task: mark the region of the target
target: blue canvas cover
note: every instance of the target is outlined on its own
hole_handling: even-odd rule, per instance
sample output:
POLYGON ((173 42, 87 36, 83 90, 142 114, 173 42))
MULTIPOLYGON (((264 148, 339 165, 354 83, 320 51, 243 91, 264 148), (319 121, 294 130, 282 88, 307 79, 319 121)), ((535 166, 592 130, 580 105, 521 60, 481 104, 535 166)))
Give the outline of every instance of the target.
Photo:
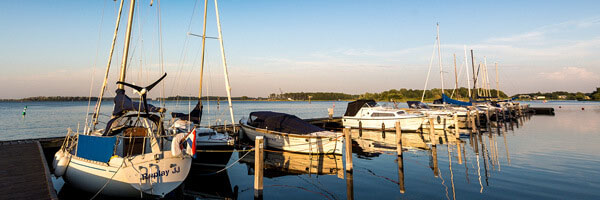
POLYGON ((85 159, 107 163, 109 161, 113 154, 116 143, 116 137, 103 137, 97 136, 79 135, 78 137, 77 152, 77 156, 85 159))
POLYGON ((444 94, 442 94, 442 98, 443 102, 450 104, 453 104, 463 106, 472 106, 472 103, 470 102, 465 102, 453 99, 452 99, 446 95, 444 94))

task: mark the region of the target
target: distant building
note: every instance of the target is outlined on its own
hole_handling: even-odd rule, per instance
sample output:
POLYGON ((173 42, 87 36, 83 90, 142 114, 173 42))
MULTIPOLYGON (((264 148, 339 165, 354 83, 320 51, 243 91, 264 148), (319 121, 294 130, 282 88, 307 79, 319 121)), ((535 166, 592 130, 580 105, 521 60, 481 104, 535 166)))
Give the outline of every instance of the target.
POLYGON ((534 99, 540 100, 544 100, 547 98, 544 96, 535 96, 534 99))
POLYGON ((528 95, 519 95, 519 98, 524 99, 529 99, 532 97, 528 95))
POLYGON ((560 95, 559 94, 558 99, 567 99, 567 96, 565 95, 560 95))

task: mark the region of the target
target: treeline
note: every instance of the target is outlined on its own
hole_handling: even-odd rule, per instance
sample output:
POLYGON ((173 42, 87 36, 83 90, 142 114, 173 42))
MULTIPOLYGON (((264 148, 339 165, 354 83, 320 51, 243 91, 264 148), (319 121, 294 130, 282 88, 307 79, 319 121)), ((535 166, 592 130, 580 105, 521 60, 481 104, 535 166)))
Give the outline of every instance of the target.
MULTIPOLYGON (((0 101, 50 101, 86 101, 90 100, 90 97, 78 96, 39 96, 35 97, 30 97, 19 99, 1 99, 0 101)), ((95 97, 91 97, 91 101, 95 101, 99 98, 95 97)), ((111 100, 114 98, 110 97, 112 98, 103 98, 103 100, 111 100)))
POLYGON ((532 93, 517 94, 512 97, 516 97, 520 99, 535 99, 538 97, 543 97, 543 99, 552 100, 596 100, 596 101, 600 100, 600 88, 597 88, 594 92, 590 93, 576 92, 572 93, 564 91, 547 92, 543 93, 542 92, 532 93))
POLYGON ((348 100, 357 99, 359 95, 354 95, 342 93, 330 92, 298 92, 294 93, 289 93, 277 94, 273 93, 269 95, 269 99, 274 100, 309 100, 309 96, 311 100, 348 100))
MULTIPOLYGON (((373 99, 377 101, 399 101, 416 100, 420 100, 423 94, 423 90, 413 89, 403 89, 405 88, 397 90, 393 89, 379 93, 366 93, 359 96, 359 99, 373 99)), ((444 93, 449 96, 452 96, 453 99, 468 100, 469 93, 467 88, 462 87, 458 89, 453 91, 453 89, 445 89, 444 93)), ((425 93, 424 99, 429 101, 441 98, 442 91, 438 87, 430 90, 426 90, 425 93)), ((500 98, 509 98, 503 91, 499 91, 500 98)), ((490 93, 492 97, 496 97, 496 90, 492 89, 490 93)), ((484 96, 482 91, 479 91, 480 95, 477 96, 484 96)), ((478 91, 475 92, 478 93, 478 91)))
MULTIPOLYGON (((194 100, 198 100, 198 97, 196 96, 171 96, 173 97, 159 98, 155 98, 155 100, 160 100, 162 99, 168 101, 183 101, 194 100)), ((240 96, 242 97, 232 97, 232 100, 265 100, 265 98, 259 97, 258 98, 245 96, 240 96)), ((209 100, 213 101, 218 100, 227 100, 227 97, 213 96, 203 96, 202 99, 204 101, 209 100)))

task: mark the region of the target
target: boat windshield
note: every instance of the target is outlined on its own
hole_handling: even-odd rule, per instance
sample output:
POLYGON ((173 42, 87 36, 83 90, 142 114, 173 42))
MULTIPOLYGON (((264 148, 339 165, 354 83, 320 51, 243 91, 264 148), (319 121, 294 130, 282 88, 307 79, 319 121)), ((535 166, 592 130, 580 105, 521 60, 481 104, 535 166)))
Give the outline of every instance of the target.
POLYGON ((157 119, 153 119, 159 116, 151 115, 138 115, 134 114, 120 117, 110 120, 107 126, 107 130, 103 135, 109 136, 120 135, 138 137, 143 137, 148 136, 148 133, 155 133, 160 131, 158 123, 157 119))

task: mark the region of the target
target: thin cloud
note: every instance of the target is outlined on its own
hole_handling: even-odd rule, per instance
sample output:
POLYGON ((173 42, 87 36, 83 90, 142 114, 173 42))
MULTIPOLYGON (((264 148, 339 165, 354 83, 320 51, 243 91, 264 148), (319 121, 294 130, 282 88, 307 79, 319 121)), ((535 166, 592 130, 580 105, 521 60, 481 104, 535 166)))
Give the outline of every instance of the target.
POLYGON ((539 75, 541 77, 548 80, 559 81, 591 81, 598 80, 599 78, 598 74, 595 73, 587 70, 586 68, 576 67, 563 67, 563 68, 557 71, 551 72, 540 72, 539 75))

